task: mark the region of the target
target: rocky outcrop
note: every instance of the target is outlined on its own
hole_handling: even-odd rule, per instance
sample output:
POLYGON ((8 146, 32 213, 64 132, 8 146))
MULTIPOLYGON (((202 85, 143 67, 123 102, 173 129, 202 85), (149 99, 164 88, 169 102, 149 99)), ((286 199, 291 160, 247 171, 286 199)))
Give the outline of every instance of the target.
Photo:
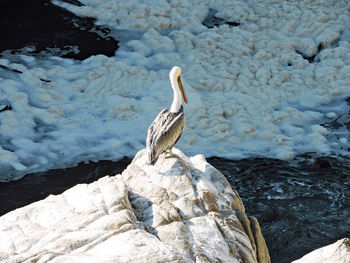
POLYGON ((309 253, 301 258, 297 260, 292 262, 293 263, 316 263, 314 262, 321 263, 349 263, 350 261, 350 239, 348 238, 344 238, 330 245, 320 248, 309 253))
POLYGON ((158 262, 270 262, 269 254, 257 220, 246 215, 243 204, 237 192, 233 190, 223 175, 206 161, 202 154, 189 158, 180 151, 174 148, 175 157, 167 158, 163 154, 154 166, 147 165, 145 150, 140 151, 125 171, 115 176, 106 176, 93 183, 78 185, 57 196, 50 196, 46 199, 8 213, 0 218, 0 262, 158 262))

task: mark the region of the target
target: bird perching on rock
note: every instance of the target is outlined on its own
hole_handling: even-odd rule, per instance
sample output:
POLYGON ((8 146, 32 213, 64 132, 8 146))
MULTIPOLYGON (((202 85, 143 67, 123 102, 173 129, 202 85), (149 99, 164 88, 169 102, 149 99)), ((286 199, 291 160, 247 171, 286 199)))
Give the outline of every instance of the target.
POLYGON ((171 105, 170 110, 166 109, 166 108, 161 111, 149 127, 147 137, 146 144, 148 159, 149 164, 154 164, 158 159, 161 154, 167 151, 169 151, 172 157, 173 156, 172 149, 179 139, 181 137, 185 123, 185 118, 183 109, 182 104, 182 98, 187 105, 188 102, 187 97, 183 87, 181 73, 181 67, 175 66, 170 70, 169 76, 171 84, 173 91, 173 100, 171 105))

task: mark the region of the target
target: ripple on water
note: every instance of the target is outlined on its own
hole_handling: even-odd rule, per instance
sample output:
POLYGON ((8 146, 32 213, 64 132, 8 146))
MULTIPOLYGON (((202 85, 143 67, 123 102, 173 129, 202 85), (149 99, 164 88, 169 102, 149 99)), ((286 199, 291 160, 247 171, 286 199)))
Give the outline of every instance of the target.
POLYGON ((237 189, 244 203, 248 214, 256 216, 261 225, 262 231, 269 249, 272 261, 282 263, 294 260, 317 248, 331 243, 341 238, 350 236, 350 175, 349 171, 350 159, 346 158, 321 158, 327 163, 326 168, 321 168, 311 155, 304 155, 291 162, 272 159, 260 158, 247 159, 235 161, 218 158, 209 158, 209 162, 223 172, 233 188, 237 189))

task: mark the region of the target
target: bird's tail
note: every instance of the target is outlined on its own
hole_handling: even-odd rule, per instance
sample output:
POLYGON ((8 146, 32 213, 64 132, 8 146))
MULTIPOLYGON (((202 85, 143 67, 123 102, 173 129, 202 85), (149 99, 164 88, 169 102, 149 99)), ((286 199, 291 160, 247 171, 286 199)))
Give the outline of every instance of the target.
POLYGON ((157 161, 157 159, 155 155, 155 151, 153 150, 148 150, 148 163, 152 165, 157 161))

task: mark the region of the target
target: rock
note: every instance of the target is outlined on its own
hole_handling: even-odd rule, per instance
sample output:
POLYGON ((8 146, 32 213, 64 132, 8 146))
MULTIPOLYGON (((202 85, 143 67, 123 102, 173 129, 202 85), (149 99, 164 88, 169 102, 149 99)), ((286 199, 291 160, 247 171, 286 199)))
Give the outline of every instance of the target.
POLYGON ((350 239, 348 238, 344 238, 340 240, 339 240, 334 243, 324 247, 315 250, 309 253, 301 258, 297 260, 292 262, 293 263, 316 263, 314 262, 321 263, 349 263, 350 261, 350 239))
POLYGON ((237 192, 233 190, 223 175, 206 161, 202 154, 189 158, 180 151, 173 149, 177 157, 166 158, 162 154, 154 166, 148 165, 145 150, 141 150, 123 173, 113 176, 106 176, 91 184, 80 184, 56 196, 51 195, 45 199, 8 213, 0 218, 0 262, 7 262, 217 262, 270 262, 269 254, 257 220, 246 215, 243 204, 237 192))

